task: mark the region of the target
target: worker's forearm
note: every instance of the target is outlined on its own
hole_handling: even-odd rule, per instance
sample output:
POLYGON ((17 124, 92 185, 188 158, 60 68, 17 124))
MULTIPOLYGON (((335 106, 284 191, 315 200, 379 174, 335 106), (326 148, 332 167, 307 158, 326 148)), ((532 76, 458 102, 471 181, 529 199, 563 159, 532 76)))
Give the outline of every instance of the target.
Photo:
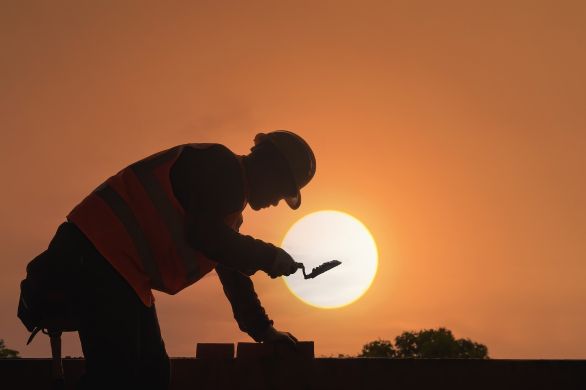
POLYGON ((230 302, 234 316, 241 330, 249 334, 255 341, 262 341, 262 335, 273 322, 270 320, 260 302, 254 289, 253 283, 249 277, 220 264, 216 267, 216 271, 222 283, 225 294, 230 302))
POLYGON ((222 222, 200 221, 196 221, 188 227, 188 236, 189 242, 195 249, 199 250, 211 259, 225 266, 236 270, 246 274, 251 274, 259 270, 268 271, 273 264, 276 253, 276 249, 273 245, 254 238, 249 236, 243 235, 233 230, 222 222))

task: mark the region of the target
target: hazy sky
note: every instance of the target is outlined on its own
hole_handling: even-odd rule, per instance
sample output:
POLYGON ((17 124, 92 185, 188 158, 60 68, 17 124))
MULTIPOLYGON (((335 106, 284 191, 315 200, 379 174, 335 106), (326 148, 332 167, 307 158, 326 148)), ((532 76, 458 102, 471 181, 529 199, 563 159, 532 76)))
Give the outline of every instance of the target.
MULTIPOLYGON (((246 154, 257 131, 288 128, 304 136, 316 151, 318 172, 303 194, 303 206, 295 213, 284 205, 261 212, 246 211, 242 232, 279 244, 296 219, 323 208, 345 211, 360 219, 371 231, 379 247, 380 267, 371 289, 357 302, 342 309, 322 310, 303 304, 289 292, 283 282, 258 274, 254 279, 260 298, 278 328, 292 332, 300 339, 316 341, 317 354, 357 353, 363 344, 378 337, 393 338, 404 330, 446 326, 457 335, 487 344, 492 358, 586 358, 586 239, 586 72, 586 2, 580 1, 239 1, 108 1, 2 1, 0 7, 0 104, 2 192, 0 234, 0 338, 26 356, 49 356, 48 340, 42 338, 25 348, 26 331, 15 316, 19 285, 26 263, 45 248, 67 212, 100 182, 129 163, 164 148, 187 142, 222 142, 236 152, 246 154)), ((251 340, 238 330, 215 273, 175 296, 157 295, 157 310, 170 356, 194 356, 195 343, 251 340)), ((64 355, 80 355, 78 337, 69 335, 64 344, 64 355)))

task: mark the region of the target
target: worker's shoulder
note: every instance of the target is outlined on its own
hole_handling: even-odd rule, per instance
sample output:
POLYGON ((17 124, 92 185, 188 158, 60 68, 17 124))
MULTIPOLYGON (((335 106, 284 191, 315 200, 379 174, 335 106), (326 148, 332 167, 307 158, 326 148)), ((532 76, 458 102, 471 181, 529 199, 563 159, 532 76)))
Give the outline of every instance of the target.
POLYGON ((196 212, 203 207, 207 207, 218 210, 223 216, 240 209, 243 202, 244 196, 244 178, 238 156, 225 146, 220 144, 189 144, 184 149, 180 157, 171 171, 171 179, 175 193, 186 209, 196 212))
POLYGON ((231 179, 237 179, 241 174, 240 162, 237 155, 224 145, 207 143, 209 144, 185 144, 182 152, 176 164, 175 170, 190 172, 194 175, 204 176, 221 174, 229 177, 236 176, 231 179))
POLYGON ((241 205, 244 194, 244 177, 237 155, 225 146, 220 144, 184 144, 182 149, 181 154, 171 169, 170 176, 174 192, 182 204, 187 209, 190 203, 189 199, 194 196, 206 203, 224 203, 229 206, 223 207, 231 210, 241 205))
POLYGON ((189 154, 202 156, 202 157, 231 160, 237 161, 237 155, 224 145, 215 143, 193 143, 184 145, 184 152, 189 154))

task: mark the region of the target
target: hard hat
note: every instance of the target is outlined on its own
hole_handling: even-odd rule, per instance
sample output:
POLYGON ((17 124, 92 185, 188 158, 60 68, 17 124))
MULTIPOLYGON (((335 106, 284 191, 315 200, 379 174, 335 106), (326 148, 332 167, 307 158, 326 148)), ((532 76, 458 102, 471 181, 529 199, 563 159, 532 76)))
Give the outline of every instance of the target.
POLYGON ((285 200, 292 209, 298 209, 301 203, 301 196, 300 189, 306 185, 313 178, 316 168, 316 160, 313 152, 305 140, 293 132, 284 130, 279 130, 267 133, 261 133, 257 134, 254 140, 255 145, 266 142, 270 142, 285 159, 287 164, 296 189, 296 194, 285 198, 285 200))

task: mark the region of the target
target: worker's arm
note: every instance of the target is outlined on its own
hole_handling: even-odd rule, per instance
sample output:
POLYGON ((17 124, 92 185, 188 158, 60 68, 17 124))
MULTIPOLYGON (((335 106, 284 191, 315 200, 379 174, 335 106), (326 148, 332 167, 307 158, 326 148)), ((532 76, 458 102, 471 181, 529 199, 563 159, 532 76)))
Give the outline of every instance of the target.
POLYGON ((209 258, 227 267, 248 275, 253 275, 257 270, 262 270, 268 273, 273 266, 277 253, 280 249, 270 244, 246 235, 241 234, 226 225, 224 221, 201 215, 192 219, 188 226, 188 239, 191 246, 202 252, 209 258))
POLYGON ((290 333, 277 331, 273 326, 258 298, 249 275, 260 269, 275 275, 284 274, 283 270, 290 262, 285 251, 272 245, 242 234, 232 227, 227 226, 224 220, 226 215, 239 211, 244 201, 244 184, 240 165, 228 149, 219 146, 204 151, 190 150, 182 155, 171 172, 171 177, 175 194, 187 213, 187 239, 193 248, 201 251, 208 257, 218 262, 216 271, 222 283, 224 291, 231 304, 234 316, 241 330, 247 333, 256 341, 296 341, 290 333))
POLYGON ((244 332, 248 333, 255 341, 263 341, 263 336, 267 330, 273 323, 268 317, 258 298, 251 280, 248 276, 220 264, 216 267, 216 271, 222 283, 225 294, 230 302, 234 316, 240 329, 244 332))

